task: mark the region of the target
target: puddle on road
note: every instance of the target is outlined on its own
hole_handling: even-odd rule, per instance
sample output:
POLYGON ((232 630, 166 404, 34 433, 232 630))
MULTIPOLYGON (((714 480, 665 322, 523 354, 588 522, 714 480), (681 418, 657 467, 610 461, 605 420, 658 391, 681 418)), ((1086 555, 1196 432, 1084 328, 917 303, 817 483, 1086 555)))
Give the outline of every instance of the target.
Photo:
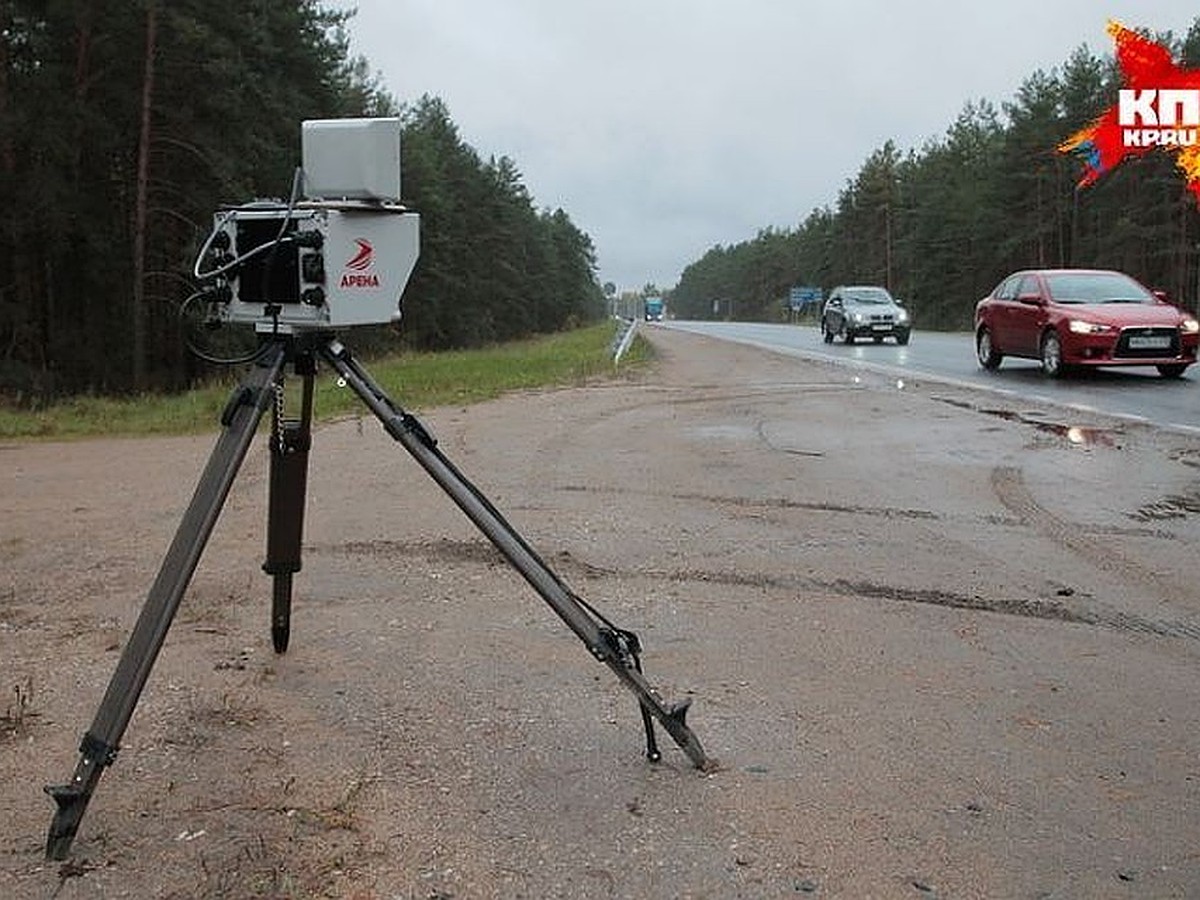
POLYGON ((1118 429, 1106 429, 1047 421, 1042 417, 1046 414, 1040 411, 1023 411, 995 408, 980 407, 968 401, 936 396, 939 401, 955 407, 1017 423, 1031 426, 1040 431, 1052 434, 1066 440, 1068 444, 1085 448, 1095 446, 1121 448, 1116 438, 1123 433, 1118 429))
MULTIPOLYGON (((1125 433, 1119 429, 1103 429, 1045 421, 1043 411, 1019 411, 980 407, 968 401, 945 397, 934 398, 952 406, 1022 424, 1030 425, 1041 431, 1054 434, 1073 446, 1088 448, 1095 446, 1121 449, 1120 437, 1125 433)), ((1184 519, 1200 514, 1200 485, 1181 493, 1168 495, 1143 505, 1127 516, 1142 523, 1184 519)), ((1185 450, 1176 450, 1171 453, 1171 460, 1200 469, 1200 454, 1185 450)))
POLYGON ((1095 445, 1109 447, 1117 446, 1113 433, 1107 430, 1077 426, 1070 426, 1051 423, 1042 423, 1037 426, 1042 430, 1051 432, 1065 438, 1071 445, 1095 445))

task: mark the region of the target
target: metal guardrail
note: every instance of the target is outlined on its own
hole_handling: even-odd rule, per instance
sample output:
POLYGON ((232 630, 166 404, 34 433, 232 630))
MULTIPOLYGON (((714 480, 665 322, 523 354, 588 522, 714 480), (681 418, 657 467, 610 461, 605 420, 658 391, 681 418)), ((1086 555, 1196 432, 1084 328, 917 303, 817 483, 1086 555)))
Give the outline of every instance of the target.
POLYGON ((619 365, 620 360, 631 344, 637 329, 638 322, 636 318, 625 319, 618 317, 619 325, 612 344, 613 352, 613 366, 619 365))

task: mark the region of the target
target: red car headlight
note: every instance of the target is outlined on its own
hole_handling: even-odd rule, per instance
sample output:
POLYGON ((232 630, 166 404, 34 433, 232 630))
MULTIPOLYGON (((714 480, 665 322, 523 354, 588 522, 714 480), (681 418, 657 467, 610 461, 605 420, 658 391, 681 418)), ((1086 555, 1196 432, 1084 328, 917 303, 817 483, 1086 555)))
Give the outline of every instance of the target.
POLYGON ((1069 330, 1074 333, 1091 335, 1111 333, 1115 330, 1113 326, 1105 324, 1095 323, 1079 320, 1071 319, 1068 324, 1069 330))

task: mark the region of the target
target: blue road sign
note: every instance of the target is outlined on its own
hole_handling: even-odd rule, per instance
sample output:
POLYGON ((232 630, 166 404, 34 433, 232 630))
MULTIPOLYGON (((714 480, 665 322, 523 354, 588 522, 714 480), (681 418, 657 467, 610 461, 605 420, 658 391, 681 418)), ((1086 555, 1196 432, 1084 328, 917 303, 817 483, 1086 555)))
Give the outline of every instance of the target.
POLYGON ((808 286, 793 286, 789 293, 789 307, 794 310, 800 310, 811 304, 820 304, 823 299, 823 292, 820 287, 808 286))

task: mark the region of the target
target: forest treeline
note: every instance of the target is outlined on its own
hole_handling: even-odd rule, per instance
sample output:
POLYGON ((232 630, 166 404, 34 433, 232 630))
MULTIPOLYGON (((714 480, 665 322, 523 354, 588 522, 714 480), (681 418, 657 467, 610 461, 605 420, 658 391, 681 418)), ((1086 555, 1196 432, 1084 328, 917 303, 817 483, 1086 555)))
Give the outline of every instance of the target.
MULTIPOLYGON (((837 196, 836 204, 815 210, 793 229, 764 228, 755 238, 732 246, 716 246, 685 269, 669 300, 675 316, 773 321, 786 315, 783 303, 792 286, 816 286, 828 291, 840 283, 884 284, 911 308, 918 328, 970 329, 975 303, 1011 271, 1025 267, 1091 266, 1124 270, 1195 311, 1200 298, 1200 212, 1171 156, 1160 152, 1120 166, 1091 188, 1075 189, 1083 170, 1079 160, 1056 151, 1059 144, 1115 103, 1121 83, 1114 58, 1081 47, 1055 70, 1034 72, 999 110, 990 101, 969 102, 944 136, 903 154, 891 141, 874 151, 837 196)), ((1196 20, 1182 40, 1168 34, 1156 36, 1186 66, 1200 66, 1200 21, 1196 20)))
POLYGON ((427 349, 470 346, 568 327, 603 314, 593 243, 562 210, 537 210, 513 159, 484 159, 463 141, 443 102, 430 95, 401 108, 372 75, 366 60, 350 55, 345 26, 351 14, 329 10, 313 0, 249 3, 215 0, 48 2, 44 0, 6 0, 0 7, 0 398, 38 400, 73 392, 122 392, 185 387, 203 372, 181 339, 178 308, 195 287, 190 277, 194 257, 220 205, 288 195, 300 153, 300 122, 308 118, 401 115, 403 201, 422 215, 422 255, 407 292, 400 332, 376 328, 365 341, 427 349))

